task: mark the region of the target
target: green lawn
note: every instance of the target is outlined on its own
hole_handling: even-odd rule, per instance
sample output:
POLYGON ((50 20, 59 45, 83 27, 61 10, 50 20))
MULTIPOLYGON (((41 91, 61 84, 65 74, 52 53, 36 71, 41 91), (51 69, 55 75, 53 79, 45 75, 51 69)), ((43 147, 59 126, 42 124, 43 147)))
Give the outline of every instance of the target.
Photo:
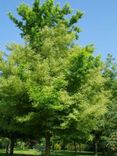
MULTIPOLYGON (((76 154, 74 152, 68 151, 59 151, 61 152, 57 151, 59 152, 54 152, 53 151, 52 156, 74 156, 76 154)), ((95 155, 91 152, 81 152, 83 153, 78 153, 78 156, 93 156, 95 155)), ((98 155, 101 156, 101 154, 98 155)))
MULTIPOLYGON (((27 150, 15 150, 14 152, 14 156, 35 156, 40 155, 38 154, 40 153, 35 150, 31 150, 33 149, 29 150, 31 149, 27 150)), ((0 156, 6 156, 5 151, 4 150, 0 150, 0 156)))
MULTIPOLYGON (((39 155, 37 156, 41 155, 38 151, 34 150, 30 149, 32 150, 28 149, 30 150, 15 150, 14 155, 15 156, 36 156, 39 155)), ((50 155, 55 156, 74 156, 75 155, 74 152, 68 151, 55 151, 50 153, 52 154, 50 155)), ((78 156, 94 156, 94 154, 90 152, 81 152, 83 153, 78 153, 78 156)), ((6 156, 6 155, 2 149, 0 152, 0 156, 6 156)), ((101 154, 98 155, 101 156, 101 154)))

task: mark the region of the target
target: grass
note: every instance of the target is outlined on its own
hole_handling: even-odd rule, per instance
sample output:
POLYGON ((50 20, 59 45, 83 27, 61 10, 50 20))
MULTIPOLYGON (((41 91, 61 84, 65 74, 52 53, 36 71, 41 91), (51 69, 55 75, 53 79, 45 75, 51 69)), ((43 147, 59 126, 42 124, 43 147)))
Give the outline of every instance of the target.
MULTIPOLYGON (((75 156, 75 152, 69 151, 60 151, 56 152, 56 151, 52 153, 52 156, 75 156)), ((80 156, 93 156, 95 155, 91 152, 81 152, 79 153, 78 151, 77 155, 80 156)), ((98 155, 101 156, 101 154, 98 155)))
MULTIPOLYGON (((26 150, 15 150, 14 152, 14 156, 35 156, 39 155, 39 152, 35 151, 37 150, 30 149, 32 150, 28 149, 26 150)), ((4 150, 0 150, 0 156, 6 156, 5 151, 4 150)))
POLYGON ((22 155, 20 154, 27 155, 32 155, 30 156, 34 155, 32 156, 37 155, 39 155, 39 152, 36 150, 30 149, 26 149, 28 150, 15 150, 14 152, 15 154, 19 154, 22 155))
MULTIPOLYGON (((14 156, 38 156, 36 155, 41 156, 41 153, 38 153, 40 152, 33 149, 28 149, 26 150, 15 150, 14 152, 14 156)), ((75 153, 72 151, 52 151, 51 154, 51 156, 75 156, 75 153)), ((84 152, 86 151, 76 154, 79 156, 93 156, 95 155, 91 152, 84 152)), ((4 150, 0 150, 0 156, 6 156, 5 151, 4 150)), ((102 156, 101 153, 98 153, 98 156, 102 156)), ((115 155, 110 155, 113 156, 115 155)))
MULTIPOLYGON (((14 156, 37 156, 38 154, 38 156, 42 154, 37 151, 32 149, 28 149, 30 150, 15 150, 14 152, 14 156)), ((51 156, 75 156, 75 153, 71 151, 53 151, 52 153, 51 151, 51 156)), ((78 156, 93 156, 95 155, 91 152, 81 152, 83 153, 78 153, 78 156)), ((0 150, 0 156, 6 156, 5 152, 3 151, 5 150, 0 150)), ((101 156, 101 154, 98 155, 101 156)))

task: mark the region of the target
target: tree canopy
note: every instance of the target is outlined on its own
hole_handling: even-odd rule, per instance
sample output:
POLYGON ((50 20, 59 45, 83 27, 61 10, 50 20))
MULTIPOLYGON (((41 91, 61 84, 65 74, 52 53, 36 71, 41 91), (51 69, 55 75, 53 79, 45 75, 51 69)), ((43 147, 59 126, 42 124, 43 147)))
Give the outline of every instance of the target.
MULTIPOLYGON (((110 56, 105 64, 102 60, 100 56, 94 56, 94 48, 91 44, 83 47, 76 44, 75 41, 77 38, 80 31, 79 27, 76 24, 82 16, 82 12, 77 11, 75 15, 73 15, 70 6, 67 4, 61 8, 58 4, 54 4, 54 0, 47 0, 42 3, 38 0, 35 0, 31 7, 25 4, 21 4, 17 9, 18 14, 22 18, 18 19, 9 13, 10 18, 21 31, 21 35, 25 41, 24 45, 11 44, 7 47, 10 52, 9 56, 5 52, 0 52, 0 131, 5 135, 14 139, 26 137, 35 139, 37 137, 39 138, 44 137, 46 142, 45 149, 45 156, 50 156, 50 141, 53 136, 60 136, 76 142, 84 142, 94 139, 94 134, 98 133, 100 128, 104 133, 108 134, 111 130, 112 127, 115 133, 117 116, 116 115, 116 89, 117 85, 116 67, 111 62, 110 56), (102 123, 108 121, 112 122, 111 126, 102 123), (104 131, 103 127, 107 126, 109 131, 104 131), (67 15, 71 16, 68 19, 67 15)), ((13 151, 13 145, 12 148, 12 153, 13 151)))

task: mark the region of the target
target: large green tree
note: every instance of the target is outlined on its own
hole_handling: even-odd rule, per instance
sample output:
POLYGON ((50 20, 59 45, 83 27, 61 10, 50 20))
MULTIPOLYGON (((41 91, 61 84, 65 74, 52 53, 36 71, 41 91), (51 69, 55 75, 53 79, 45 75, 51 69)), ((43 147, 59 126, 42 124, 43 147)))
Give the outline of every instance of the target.
POLYGON ((68 4, 61 9, 59 5, 55 5, 53 0, 48 0, 41 4, 39 0, 35 0, 32 7, 25 4, 21 4, 17 9, 18 13, 22 18, 21 20, 17 20, 10 12, 9 15, 10 18, 22 32, 21 34, 24 39, 34 52, 33 57, 32 55, 33 62, 29 63, 28 69, 28 74, 26 74, 27 78, 27 82, 28 93, 30 97, 31 101, 33 101, 33 107, 35 104, 35 108, 38 113, 32 113, 31 115, 33 123, 36 123, 40 129, 43 129, 43 133, 48 133, 45 134, 47 146, 46 147, 46 155, 49 155, 49 140, 51 133, 51 129, 53 129, 55 123, 59 123, 57 113, 62 110, 63 105, 60 97, 63 96, 67 99, 67 94, 64 90, 66 83, 64 79, 64 76, 62 72, 64 68, 62 65, 63 61, 65 63, 65 59, 68 54, 69 50, 73 43, 73 40, 78 36, 77 32, 81 30, 74 24, 82 17, 82 13, 78 11, 75 15, 72 15, 70 19, 66 18, 66 15, 71 14, 72 10, 68 4))
MULTIPOLYGON (((13 44, 9 46, 10 55, 6 57, 6 61, 1 55, 1 79, 2 83, 0 87, 1 95, 2 99, 1 102, 4 106, 7 105, 8 110, 11 114, 13 111, 17 122, 26 125, 32 126, 36 135, 38 133, 44 137, 46 141, 45 154, 46 156, 50 156, 50 137, 60 130, 71 132, 73 132, 75 138, 78 133, 87 137, 92 129, 96 128, 97 124, 97 119, 105 113, 106 109, 106 104, 108 100, 107 95, 108 93, 105 91, 104 84, 106 80, 102 75, 102 64, 99 57, 94 57, 92 47, 88 46, 82 48, 74 45, 74 41, 78 36, 79 28, 75 25, 82 15, 82 12, 77 12, 69 18, 66 18, 67 15, 72 13, 71 9, 68 4, 62 8, 57 4, 55 5, 53 0, 47 0, 41 4, 39 0, 35 0, 31 8, 27 4, 22 4, 17 8, 18 13, 21 17, 20 21, 10 13, 9 16, 11 19, 22 32, 21 34, 24 39, 26 44, 23 46, 13 44)), ((68 137, 71 133, 67 133, 68 137)))
POLYGON ((8 106, 4 109, 7 113, 9 111, 12 114, 14 111, 14 118, 25 127, 25 125, 29 125, 34 128, 35 134, 39 133, 39 135, 43 135, 46 140, 46 155, 49 155, 50 151, 50 138, 52 134, 55 131, 56 127, 59 127, 62 119, 62 115, 68 105, 67 101, 69 97, 65 89, 67 84, 65 78, 64 73, 66 62, 67 55, 69 54, 69 48, 65 48, 71 43, 74 38, 74 33, 68 33, 66 30, 66 25, 60 24, 55 27, 50 29, 51 28, 46 27, 42 30, 43 42, 43 46, 41 47, 42 51, 38 54, 28 46, 20 46, 13 44, 9 46, 10 54, 5 60, 1 57, 1 81, 3 81, 1 85, 1 98, 4 102, 3 106, 7 105, 8 106), (62 36, 65 40, 59 40, 62 36), (6 108, 8 108, 7 112, 6 108))

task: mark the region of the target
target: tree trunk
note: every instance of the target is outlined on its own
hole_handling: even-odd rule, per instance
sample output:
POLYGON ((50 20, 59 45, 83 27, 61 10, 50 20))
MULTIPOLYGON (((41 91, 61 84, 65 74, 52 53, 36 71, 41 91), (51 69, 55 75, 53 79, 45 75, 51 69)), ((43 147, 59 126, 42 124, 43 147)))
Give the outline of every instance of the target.
POLYGON ((82 145, 83 144, 79 143, 79 151, 81 154, 82 150, 82 145))
POLYGON ((61 146, 61 150, 65 150, 65 146, 66 146, 64 142, 63 142, 61 146))
POLYGON ((6 148, 6 154, 10 153, 9 152, 9 145, 7 143, 6 148))
POLYGON ((46 132, 45 139, 46 143, 45 150, 45 156, 50 156, 50 142, 51 134, 48 132, 46 132))
POLYGON ((9 140, 6 144, 6 152, 7 156, 9 153, 9 147, 10 145, 9 140))
POLYGON ((98 142, 96 140, 94 143, 94 152, 95 156, 98 156, 98 142))
POLYGON ((106 152, 105 146, 102 151, 102 155, 105 156, 107 151, 106 152))
POLYGON ((14 148, 15 142, 14 138, 11 138, 10 147, 10 154, 9 152, 10 156, 13 156, 14 148))
POLYGON ((74 146, 75 156, 77 156, 77 145, 75 141, 74 142, 74 146))

